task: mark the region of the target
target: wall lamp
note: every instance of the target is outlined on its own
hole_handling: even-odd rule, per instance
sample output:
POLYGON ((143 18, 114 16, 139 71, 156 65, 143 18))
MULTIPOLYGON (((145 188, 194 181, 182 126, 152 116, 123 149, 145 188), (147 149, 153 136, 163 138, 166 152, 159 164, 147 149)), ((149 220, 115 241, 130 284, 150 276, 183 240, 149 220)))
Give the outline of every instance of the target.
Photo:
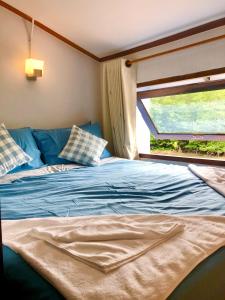
POLYGON ((31 58, 29 58, 25 60, 25 72, 27 79, 34 80, 38 79, 36 78, 38 77, 42 77, 43 73, 43 71, 44 61, 31 58))
POLYGON ((29 44, 29 58, 25 60, 25 70, 26 78, 29 80, 36 80, 38 76, 39 77, 42 77, 43 73, 44 62, 45 61, 32 58, 31 57, 31 49, 32 41, 34 26, 34 19, 32 19, 32 23, 31 30, 28 36, 29 36, 28 40, 29 44))

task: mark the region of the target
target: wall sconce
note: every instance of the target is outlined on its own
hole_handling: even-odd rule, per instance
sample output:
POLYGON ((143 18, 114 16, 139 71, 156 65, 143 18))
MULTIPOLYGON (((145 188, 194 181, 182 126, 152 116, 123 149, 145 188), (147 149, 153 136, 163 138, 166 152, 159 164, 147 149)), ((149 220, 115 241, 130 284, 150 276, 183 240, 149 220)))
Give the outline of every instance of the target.
POLYGON ((39 77, 42 77, 43 73, 44 61, 31 58, 31 46, 33 34, 34 26, 34 19, 32 19, 32 24, 30 33, 28 34, 29 50, 29 58, 25 60, 25 70, 26 78, 29 80, 36 80, 38 76, 39 77))
POLYGON ((29 58, 25 60, 25 72, 27 79, 34 80, 38 79, 36 78, 38 77, 42 77, 43 73, 43 71, 44 61, 30 58, 29 58))

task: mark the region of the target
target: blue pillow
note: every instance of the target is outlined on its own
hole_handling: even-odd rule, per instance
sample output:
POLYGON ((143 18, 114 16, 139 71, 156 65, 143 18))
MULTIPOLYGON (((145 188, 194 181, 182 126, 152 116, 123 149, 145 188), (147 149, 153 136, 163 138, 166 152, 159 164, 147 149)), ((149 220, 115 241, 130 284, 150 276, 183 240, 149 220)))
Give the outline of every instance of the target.
MULTIPOLYGON (((49 165, 60 164, 70 164, 71 162, 67 160, 57 157, 67 143, 71 132, 71 128, 59 128, 55 129, 51 129, 47 130, 43 129, 33 129, 33 135, 40 150, 42 154, 44 162, 49 165)), ((79 127, 99 137, 102 137, 101 129, 98 123, 93 124, 89 123, 79 126, 79 127)), ((104 149, 101 159, 103 158, 110 157, 111 155, 108 150, 104 149)))
POLYGON ((10 129, 8 130, 10 134, 15 141, 32 159, 33 160, 21 166, 14 169, 11 173, 26 170, 42 167, 44 164, 41 159, 40 156, 41 154, 39 149, 38 148, 34 138, 32 134, 32 129, 30 128, 21 128, 17 129, 10 129))
MULTIPOLYGON (((47 164, 49 165, 60 164, 68 164, 72 163, 67 160, 58 157, 59 154, 62 150, 66 144, 69 138, 71 132, 71 128, 57 128, 55 129, 33 129, 33 135, 39 148, 41 152, 43 161, 47 164)), ((87 128, 92 125, 89 123, 82 125, 79 127, 87 131, 87 128)))

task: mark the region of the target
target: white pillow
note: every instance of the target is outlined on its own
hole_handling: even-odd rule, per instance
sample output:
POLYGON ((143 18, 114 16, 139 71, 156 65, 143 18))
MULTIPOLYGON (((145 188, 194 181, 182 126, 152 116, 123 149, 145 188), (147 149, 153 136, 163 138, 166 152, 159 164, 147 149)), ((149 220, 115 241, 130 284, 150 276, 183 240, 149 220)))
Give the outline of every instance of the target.
POLYGON ((92 134, 80 128, 75 125, 73 125, 70 136, 67 143, 58 157, 65 159, 85 165, 91 165, 93 166, 98 164, 100 160, 101 155, 104 149, 108 142, 107 141, 92 134))
POLYGON ((0 127, 0 176, 4 175, 15 168, 16 167, 24 164, 31 161, 33 159, 27 154, 18 146, 14 140, 10 135, 4 124, 1 124, 0 127))

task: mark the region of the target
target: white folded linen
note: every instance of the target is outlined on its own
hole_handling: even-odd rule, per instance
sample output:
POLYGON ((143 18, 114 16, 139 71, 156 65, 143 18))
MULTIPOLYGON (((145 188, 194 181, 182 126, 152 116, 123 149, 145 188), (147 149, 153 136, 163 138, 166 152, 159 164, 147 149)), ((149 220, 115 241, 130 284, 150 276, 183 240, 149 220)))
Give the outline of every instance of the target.
POLYGON ((63 225, 43 228, 39 227, 32 229, 28 234, 36 238, 47 242, 70 255, 76 259, 88 265, 106 273, 115 269, 139 257, 154 247, 159 246, 159 245, 183 230, 184 226, 176 223, 161 223, 151 224, 149 220, 144 220, 136 224, 130 224, 130 220, 125 220, 121 222, 104 220, 98 219, 98 224, 85 224, 81 226, 68 225, 66 226, 63 225))

